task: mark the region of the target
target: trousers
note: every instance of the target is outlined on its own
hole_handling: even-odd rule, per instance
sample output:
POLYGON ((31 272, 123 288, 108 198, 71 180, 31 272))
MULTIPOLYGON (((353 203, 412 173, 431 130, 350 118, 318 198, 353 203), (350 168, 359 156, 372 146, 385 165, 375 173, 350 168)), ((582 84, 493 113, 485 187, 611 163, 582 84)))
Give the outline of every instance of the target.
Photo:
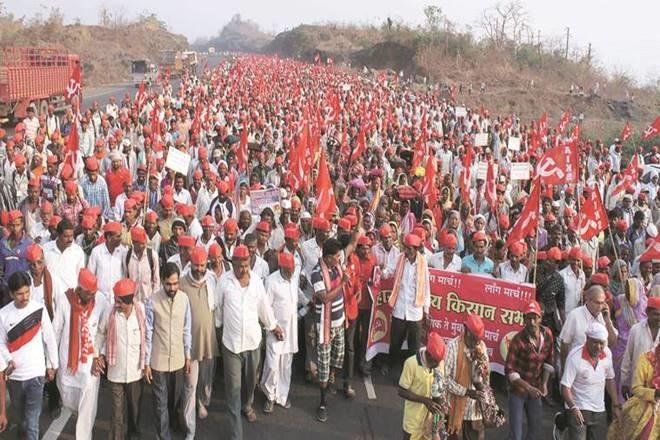
POLYGON ((170 440, 172 437, 171 430, 171 426, 176 425, 179 419, 178 411, 179 411, 181 400, 183 377, 183 369, 170 372, 160 372, 152 369, 153 385, 152 390, 153 398, 154 418, 156 425, 156 438, 160 440, 170 440))
POLYGON ((318 369, 317 364, 317 356, 316 326, 314 314, 315 313, 309 312, 303 318, 305 342, 305 370, 313 374, 317 374, 318 369))
POLYGON ((291 383, 293 353, 276 353, 268 342, 266 345, 266 353, 261 381, 261 388, 269 401, 273 401, 283 406, 287 401, 291 383))
POLYGON ((594 412, 585 410, 581 410, 585 424, 578 426, 574 415, 571 413, 568 418, 568 440, 601 440, 606 438, 608 425, 607 422, 607 415, 605 411, 601 412, 594 412))
POLYGON ((117 440, 132 439, 140 436, 139 422, 140 416, 140 404, 142 399, 143 389, 143 383, 141 379, 137 381, 128 383, 116 383, 109 381, 109 386, 112 398, 112 422, 110 428, 109 440, 117 440), (124 418, 124 402, 126 402, 127 412, 127 416, 124 418))
POLYGON ((401 356, 401 347, 404 340, 407 340, 408 350, 416 353, 420 345, 421 330, 422 321, 408 321, 392 317, 391 324, 390 364, 395 364, 401 356))
POLYGON ((62 400, 63 406, 77 413, 76 430, 75 440, 85 440, 92 439, 93 426, 96 418, 100 377, 91 375, 82 387, 76 387, 64 385, 58 380, 58 385, 62 400))
POLYGON ((539 430, 541 424, 537 422, 542 420, 543 412, 542 399, 536 399, 530 396, 521 397, 510 390, 508 398, 509 412, 510 440, 534 440, 541 437, 539 430), (527 434, 523 436, 523 423, 526 415, 527 422, 527 434))
POLYGON ((254 398, 254 392, 257 382, 257 368, 259 364, 260 352, 260 348, 240 353, 233 353, 222 344, 222 349, 225 391, 226 395, 227 407, 229 415, 229 440, 242 440, 243 435, 241 415, 241 411, 245 412, 252 409, 254 398))
POLYGON ((7 387, 10 396, 12 409, 20 422, 21 430, 24 435, 26 440, 39 440, 39 418, 41 413, 43 392, 45 378, 42 376, 23 381, 8 380, 7 387))
POLYGON ((205 406, 209 406, 211 398, 215 368, 215 358, 196 361, 191 361, 191 373, 184 376, 183 409, 183 414, 186 425, 186 438, 190 439, 194 438, 196 430, 196 410, 197 404, 205 406))

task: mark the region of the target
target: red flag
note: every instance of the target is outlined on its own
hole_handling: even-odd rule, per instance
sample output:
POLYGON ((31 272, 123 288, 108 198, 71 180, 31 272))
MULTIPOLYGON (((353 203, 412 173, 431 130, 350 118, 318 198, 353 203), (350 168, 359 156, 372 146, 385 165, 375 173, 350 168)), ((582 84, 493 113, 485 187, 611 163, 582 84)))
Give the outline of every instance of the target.
POLYGON ((436 184, 436 169, 437 171, 436 161, 435 157, 431 155, 428 159, 425 171, 425 180, 422 192, 425 197, 426 204, 428 208, 433 209, 438 199, 438 192, 436 184))
POLYGON ((146 102, 147 98, 147 96, 145 90, 145 85, 144 81, 141 81, 138 92, 137 91, 134 103, 134 104, 137 108, 139 112, 140 111, 146 102))
POLYGON ((316 212, 320 215, 329 220, 337 211, 337 207, 325 155, 325 151, 322 151, 319 163, 318 175, 315 183, 317 204, 316 207, 316 212))
POLYGON ((636 154, 634 154, 630 162, 625 169, 622 174, 622 178, 615 187, 611 193, 610 197, 614 197, 621 193, 629 186, 633 185, 636 180, 637 180, 639 171, 639 156, 636 154))
POLYGON ((630 126, 629 121, 627 121, 624 126, 622 131, 620 137, 621 142, 625 142, 628 138, 629 139, 632 133, 632 130, 630 126))
POLYGON ((366 149, 366 123, 361 123, 360 129, 358 134, 357 139, 356 145, 350 158, 351 163, 357 158, 361 156, 366 149))
POLYGON ((655 119, 655 120, 643 133, 641 137, 642 140, 646 140, 651 138, 659 134, 660 132, 660 116, 655 119))
POLYGON ((571 116, 571 112, 567 111, 562 114, 562 115, 559 122, 557 127, 557 131, 561 134, 565 131, 568 125, 571 116))
POLYGON ((79 142, 80 140, 77 127, 78 123, 78 120, 76 116, 72 125, 72 128, 67 139, 66 146, 65 163, 69 163, 75 170, 77 163, 79 147, 79 142))
POLYGON ((594 188, 589 190, 589 196, 582 207, 578 217, 578 232, 580 237, 584 240, 589 240, 608 227, 608 218, 599 193, 597 185, 594 188))
POLYGON ((541 136, 542 136, 546 135, 548 126, 547 121, 548 116, 547 112, 544 112, 539 119, 538 124, 538 131, 540 135, 541 136))
POLYGON ((492 161, 489 161, 487 168, 484 197, 487 202, 491 207, 495 207, 497 202, 496 195, 496 178, 494 170, 494 165, 492 161))
POLYGON ((513 227, 507 241, 507 245, 522 240, 536 232, 539 218, 540 190, 541 185, 538 178, 532 182, 532 189, 530 195, 525 204, 521 213, 513 227))
POLYGON ((459 183, 460 184, 461 198, 464 200, 469 200, 469 193, 471 177, 471 170, 474 153, 471 145, 468 145, 465 153, 463 159, 463 168, 461 171, 459 183))
POLYGON ((248 165, 248 132, 247 123, 243 121, 243 128, 241 132, 240 140, 239 145, 237 156, 239 171, 246 172, 248 165))
POLYGON ((544 154, 537 164, 536 173, 542 183, 548 185, 571 183, 577 182, 577 148, 571 147, 571 144, 560 145, 549 150, 544 154))
POLYGON ((66 93, 65 97, 67 102, 72 103, 73 98, 77 96, 79 101, 83 100, 82 99, 82 76, 80 64, 78 63, 73 69, 70 76, 68 85, 66 89, 66 93))

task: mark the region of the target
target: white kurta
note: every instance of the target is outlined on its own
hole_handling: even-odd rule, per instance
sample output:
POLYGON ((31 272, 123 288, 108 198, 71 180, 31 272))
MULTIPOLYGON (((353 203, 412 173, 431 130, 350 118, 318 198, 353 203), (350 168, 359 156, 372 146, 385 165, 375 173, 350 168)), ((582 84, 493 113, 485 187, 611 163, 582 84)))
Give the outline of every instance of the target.
MULTIPOLYGON (((71 309, 68 299, 64 298, 58 305, 53 322, 56 338, 59 348, 59 354, 60 368, 57 375, 57 383, 64 407, 78 413, 75 439, 80 440, 92 439, 92 431, 96 417, 100 377, 92 375, 91 369, 94 357, 98 355, 98 347, 94 346, 94 354, 88 358, 86 363, 79 363, 77 374, 72 374, 68 368, 68 360, 70 325, 71 309)), ((88 320, 91 341, 95 340, 100 320, 108 305, 103 296, 97 293, 95 305, 88 320)))

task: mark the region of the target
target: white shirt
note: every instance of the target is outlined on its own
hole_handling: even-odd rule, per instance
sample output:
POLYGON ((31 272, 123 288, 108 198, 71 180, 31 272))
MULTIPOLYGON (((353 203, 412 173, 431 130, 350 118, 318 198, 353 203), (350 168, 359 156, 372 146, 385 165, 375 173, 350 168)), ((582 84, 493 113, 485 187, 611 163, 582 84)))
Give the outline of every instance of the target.
POLYGON ((559 271, 559 273, 564 281, 565 295, 565 314, 567 315, 574 309, 580 305, 582 301, 582 292, 586 283, 584 274, 582 270, 579 270, 579 275, 576 275, 570 265, 559 271))
POLYGON ((303 272, 311 286, 311 275, 314 269, 318 263, 320 258, 322 254, 322 250, 317 243, 315 238, 311 238, 303 243, 301 247, 301 253, 304 260, 303 272))
POLYGON ((462 260, 458 255, 454 254, 449 264, 444 268, 444 252, 438 252, 432 256, 429 260, 429 266, 431 267, 448 271, 461 272, 462 260))
MULTIPOLYGON (((39 286, 35 286, 33 278, 29 272, 27 272, 30 277, 31 281, 30 290, 30 301, 33 301, 42 305, 45 305, 44 292, 44 276, 42 276, 42 281, 39 286)), ((65 290, 61 286, 60 281, 51 274, 52 286, 52 291, 53 311, 56 309, 57 305, 62 299, 66 299, 64 296, 65 290)))
POLYGON ((644 319, 633 325, 630 330, 626 347, 621 364, 621 384, 630 387, 632 384, 632 379, 637 366, 637 363, 641 355, 653 349, 654 343, 647 319, 644 319))
POLYGON ((108 361, 107 356, 107 330, 109 321, 111 314, 115 313, 115 326, 116 334, 115 353, 116 357, 114 365, 107 365, 107 377, 109 381, 116 383, 129 383, 137 381, 142 378, 142 370, 140 367, 140 353, 141 335, 135 307, 140 307, 144 314, 144 307, 142 303, 136 303, 127 319, 124 314, 114 307, 110 307, 106 308, 99 325, 99 330, 96 336, 95 343, 98 348, 99 354, 106 356, 106 362, 108 361))
POLYGON ((64 290, 77 287, 78 281, 78 275, 80 270, 85 267, 85 254, 81 247, 77 244, 73 243, 62 252, 58 248, 55 239, 43 245, 44 258, 46 266, 51 274, 53 278, 58 278, 64 290))
POLYGON ((285 280, 282 276, 279 270, 269 276, 266 281, 266 298, 273 311, 274 317, 278 325, 284 332, 284 340, 279 342, 274 335, 270 334, 267 337, 267 342, 276 354, 295 353, 298 351, 298 321, 297 308, 299 300, 299 296, 298 283, 294 273, 290 280, 285 280))
POLYGON ((604 396, 606 379, 614 379, 615 375, 612 360, 612 356, 609 348, 604 347, 605 358, 599 359, 595 369, 590 362, 582 358, 583 343, 571 350, 566 362, 565 369, 561 381, 561 385, 571 389, 572 394, 575 405, 581 410, 586 410, 594 412, 605 412, 604 396))
POLYGON ((372 247, 372 252, 376 259, 376 262, 382 270, 382 278, 389 278, 393 276, 400 253, 400 250, 393 245, 388 252, 381 243, 381 242, 372 247))
MULTIPOLYGON (((16 308, 13 301, 0 310, 0 357, 7 363, 12 360, 16 366, 9 378, 13 380, 22 381, 44 376, 46 368, 53 368, 57 369, 59 365, 57 353, 57 345, 52 325, 45 307, 36 301, 29 301, 27 305, 21 309, 16 308), (40 318, 41 322, 39 330, 27 341, 20 346, 14 347, 14 351, 10 353, 8 333, 25 319, 34 314, 38 314, 41 310, 40 318)), ((28 335, 27 330, 21 336, 28 335)))
MULTIPOLYGON (((585 305, 577 307, 566 316, 566 320, 559 336, 560 340, 564 343, 569 345, 571 350, 576 347, 583 345, 586 341, 586 335, 585 333, 590 323, 595 320, 605 326, 605 322, 603 316, 599 313, 595 319, 585 305)), ((616 335, 618 336, 618 330, 614 329, 616 335)))
POLYGON ((174 191, 172 196, 175 202, 184 204, 188 205, 193 204, 192 202, 192 198, 190 193, 187 189, 183 188, 181 188, 183 189, 179 192, 174 191))
POLYGON ((270 274, 270 269, 267 262, 260 256, 256 255, 255 258, 255 264, 251 271, 258 275, 263 284, 270 274))
POLYGON ((201 237, 203 233, 203 229, 198 219, 194 218, 191 223, 187 228, 188 234, 189 235, 193 237, 197 240, 200 236, 201 237))
MULTIPOLYGON (((423 307, 415 307, 416 296, 417 274, 416 262, 411 264, 407 257, 402 254, 401 258, 405 258, 404 268, 400 285, 400 289, 393 311, 393 316, 398 319, 409 321, 420 321, 423 317, 423 313, 428 313, 430 305, 430 292, 429 281, 425 283, 426 287, 426 291, 424 295, 424 303, 423 307)), ((425 267, 425 275, 428 280, 428 267, 425 267)), ((426 261, 422 259, 422 264, 426 265, 426 261)))
POLYGON ((236 354, 254 350, 258 348, 262 338, 260 320, 268 331, 276 328, 276 321, 271 307, 267 300, 263 284, 258 276, 254 272, 250 272, 250 278, 248 286, 242 287, 232 271, 228 271, 222 275, 217 285, 217 291, 218 305, 216 309, 216 327, 223 327, 223 334, 222 343, 227 349, 236 354))
POLYGON ((514 270, 512 266, 510 261, 506 261, 497 267, 496 271, 498 275, 497 278, 513 282, 520 283, 526 283, 528 271, 526 266, 520 263, 518 270, 514 270))
POLYGON ((88 269, 96 276, 98 284, 98 291, 104 295, 105 299, 108 303, 112 303, 113 296, 112 291, 115 283, 124 277, 123 267, 127 250, 124 246, 120 246, 116 247, 111 255, 108 249, 106 243, 102 243, 93 248, 89 258, 88 269))

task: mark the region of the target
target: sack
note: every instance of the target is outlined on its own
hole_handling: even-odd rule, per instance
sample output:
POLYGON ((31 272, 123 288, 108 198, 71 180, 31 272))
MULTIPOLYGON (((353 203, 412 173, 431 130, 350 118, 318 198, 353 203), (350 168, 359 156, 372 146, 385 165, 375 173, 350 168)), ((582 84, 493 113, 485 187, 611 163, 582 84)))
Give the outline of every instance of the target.
POLYGON ((483 422, 486 428, 497 428, 503 426, 506 422, 506 418, 504 413, 497 404, 492 388, 488 385, 482 392, 485 396, 483 400, 479 400, 478 403, 482 414, 483 422))

